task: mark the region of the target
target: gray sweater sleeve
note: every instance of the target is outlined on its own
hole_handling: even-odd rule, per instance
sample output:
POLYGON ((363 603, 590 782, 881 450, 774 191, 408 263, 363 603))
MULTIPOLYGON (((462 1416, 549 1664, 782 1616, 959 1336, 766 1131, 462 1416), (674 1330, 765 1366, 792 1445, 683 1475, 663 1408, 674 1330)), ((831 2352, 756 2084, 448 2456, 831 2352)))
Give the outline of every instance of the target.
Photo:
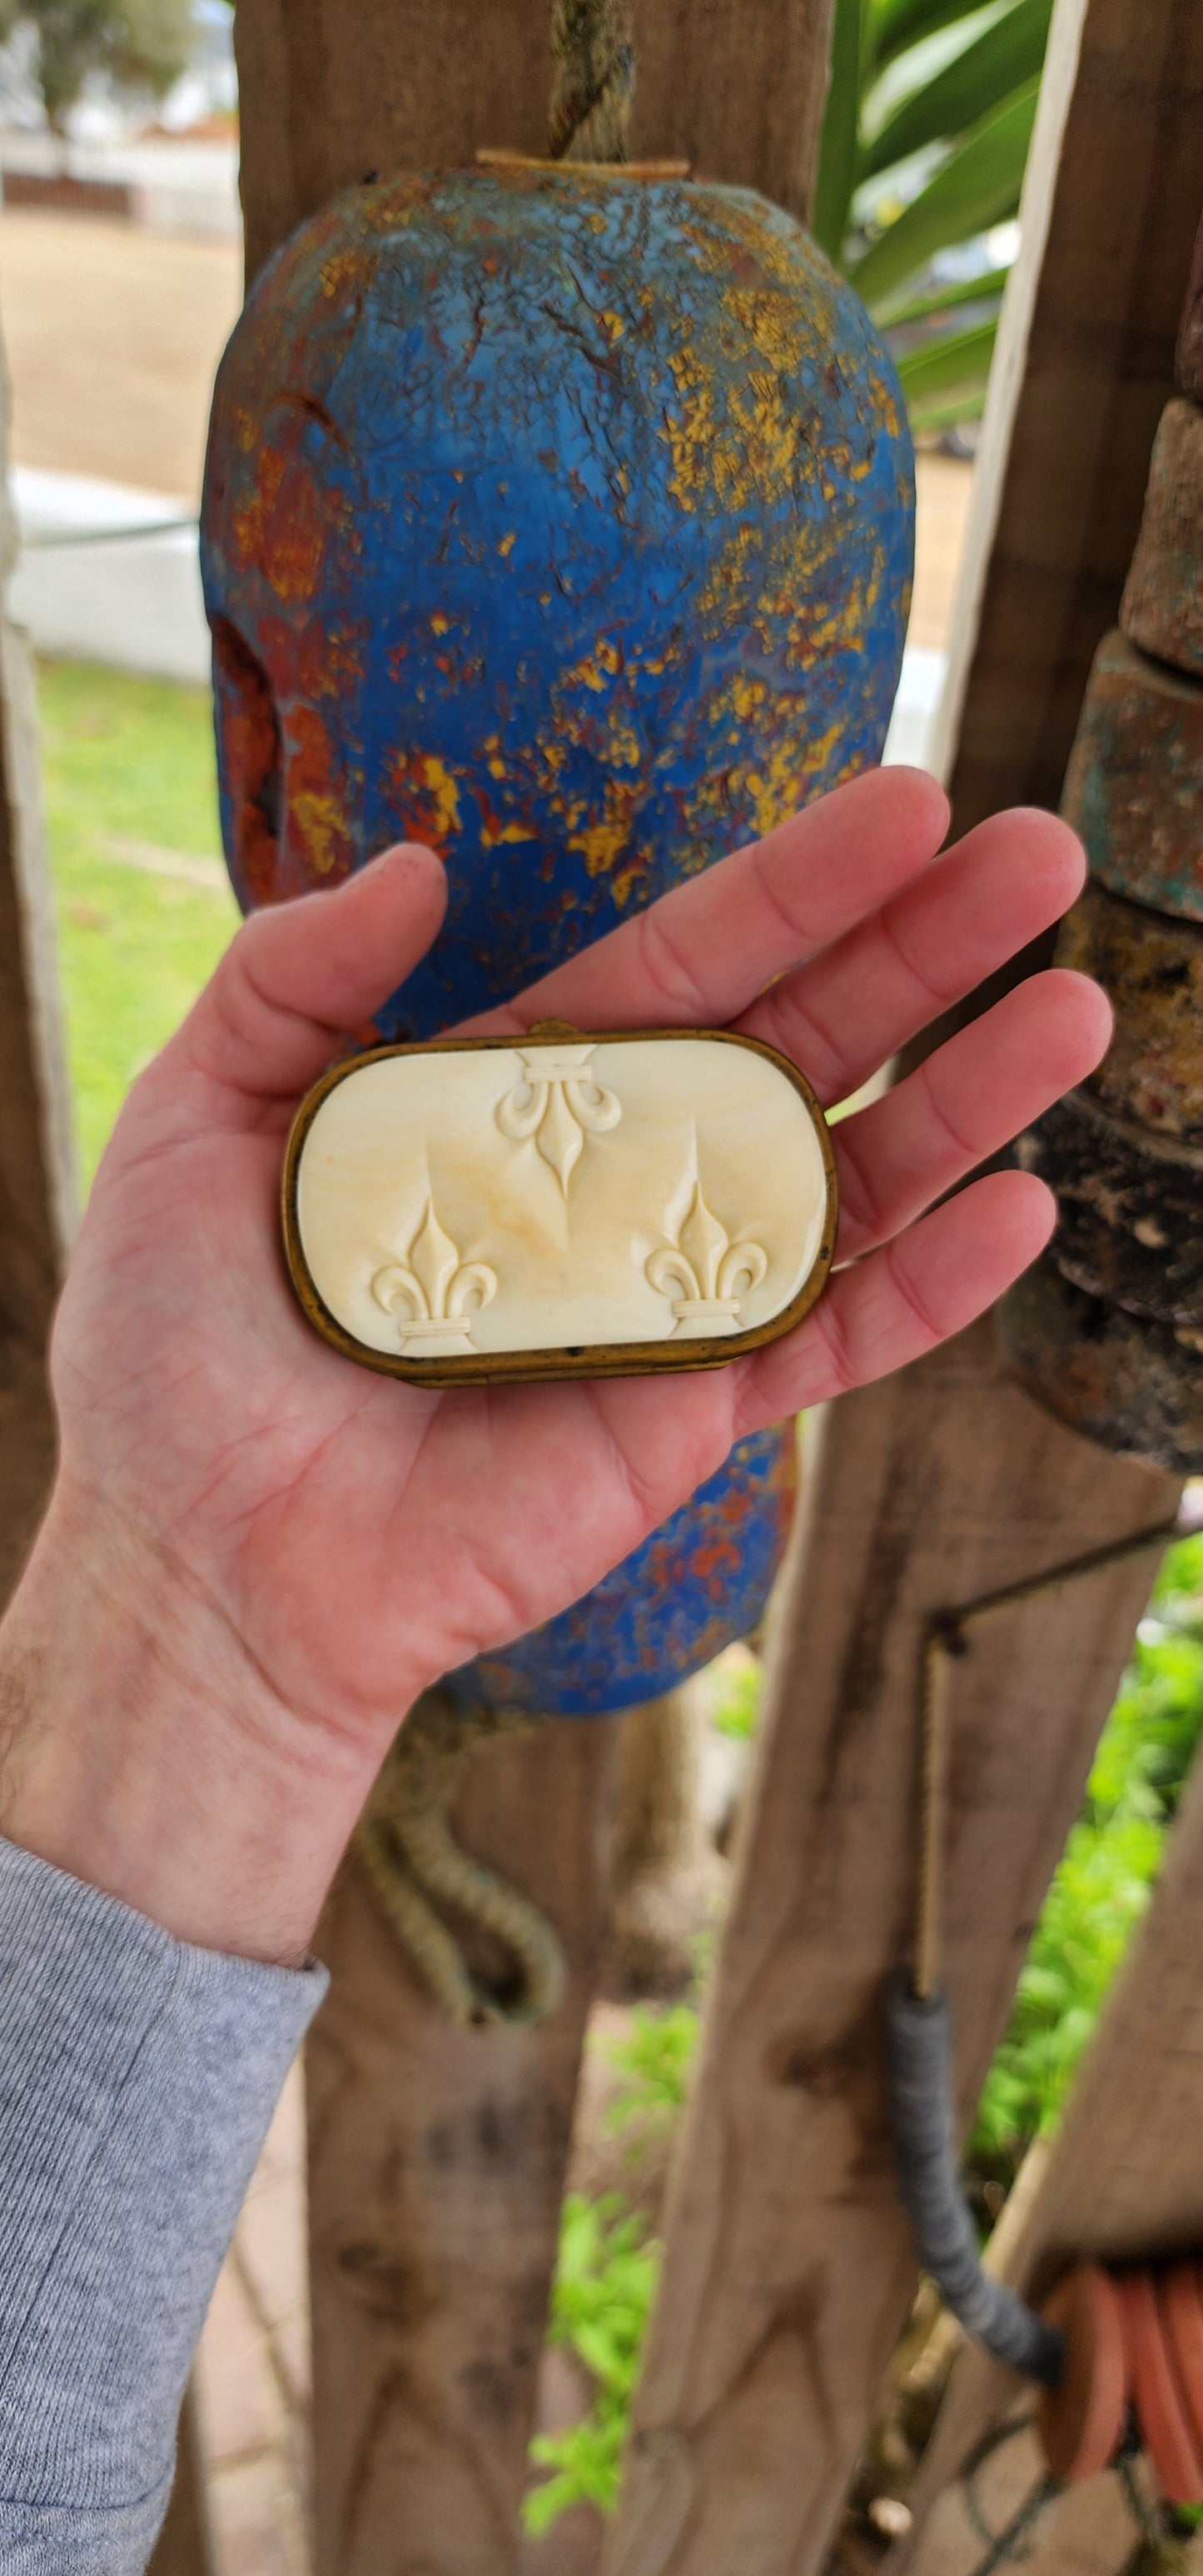
POLYGON ((177 2413, 205 2310, 286 2071, 325 1988, 321 1970, 288 1971, 183 1945, 145 1918, 0 1839, 0 2569, 15 2576, 141 2576, 170 2493, 177 2413))

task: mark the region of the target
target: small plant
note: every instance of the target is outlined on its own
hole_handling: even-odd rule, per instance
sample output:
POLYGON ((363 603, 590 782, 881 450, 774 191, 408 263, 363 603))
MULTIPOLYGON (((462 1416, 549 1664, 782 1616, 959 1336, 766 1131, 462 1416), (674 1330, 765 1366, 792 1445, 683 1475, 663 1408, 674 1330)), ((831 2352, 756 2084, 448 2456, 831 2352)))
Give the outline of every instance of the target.
POLYGON ((759 1659, 749 1656, 724 1674, 720 1691, 713 1713, 712 1723, 718 1732, 739 1740, 749 1740, 754 1737, 759 1721, 763 1687, 763 1667, 759 1659))
POLYGON ((615 2096, 607 2113, 607 2125, 617 2130, 635 2127, 662 2132, 671 2127, 684 2104, 697 2048, 701 2016, 692 2005, 681 2003, 663 2011, 642 2004, 633 2011, 629 2038, 611 2043, 608 2052, 613 2063, 629 2080, 615 2096))
POLYGON ((1163 1858, 1167 1831, 1203 1729, 1203 1539, 1181 1542, 1167 1554, 1090 1776, 1085 1805, 1049 1891, 1018 1986, 1011 2023, 986 2080, 969 2157, 974 2170, 1009 2182, 1029 2141, 1054 2126, 1129 1940, 1148 1903, 1163 1858))
POLYGON ((528 2530, 537 2537, 571 2506, 584 2500, 608 2514, 616 2503, 622 2454, 646 2328, 658 2278, 660 2249, 639 2215, 628 2210, 620 2195, 610 2193, 597 2200, 570 2194, 564 2206, 549 2329, 550 2342, 573 2351, 594 2379, 596 2392, 585 2418, 561 2431, 534 2439, 531 2460, 552 2473, 528 2492, 523 2509, 528 2530))
POLYGON ((1006 270, 986 247, 995 227, 1009 223, 1018 209, 1053 0, 853 0, 836 0, 831 62, 813 219, 816 239, 856 287, 893 348, 913 425, 923 430, 974 417, 981 411, 1006 270))

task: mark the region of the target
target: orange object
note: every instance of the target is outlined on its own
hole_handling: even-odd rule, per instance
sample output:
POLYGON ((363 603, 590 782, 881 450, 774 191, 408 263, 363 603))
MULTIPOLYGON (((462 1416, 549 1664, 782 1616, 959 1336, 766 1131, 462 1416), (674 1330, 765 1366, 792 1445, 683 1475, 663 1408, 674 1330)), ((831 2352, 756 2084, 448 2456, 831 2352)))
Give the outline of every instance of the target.
POLYGON ((1197 2446, 1203 2455, 1203 2287, 1198 2266, 1184 2261, 1171 2267, 1160 2282, 1159 2298, 1168 2349, 1197 2446))
POLYGON ((1099 2473, 1111 2462, 1123 2436, 1128 2392, 1128 2370, 1123 2316, 1116 2284, 1095 2264, 1079 2264, 1064 2278, 1043 2308, 1043 2317, 1065 2335, 1065 2363, 1058 2388, 1040 2393, 1036 2425, 1049 2469, 1063 2483, 1079 2482, 1099 2473))
POLYGON ((1143 2443, 1169 2502, 1182 2505, 1203 2502, 1203 2449, 1185 2405, 1151 2274, 1143 2269, 1123 2275, 1118 2283, 1130 2385, 1143 2443))

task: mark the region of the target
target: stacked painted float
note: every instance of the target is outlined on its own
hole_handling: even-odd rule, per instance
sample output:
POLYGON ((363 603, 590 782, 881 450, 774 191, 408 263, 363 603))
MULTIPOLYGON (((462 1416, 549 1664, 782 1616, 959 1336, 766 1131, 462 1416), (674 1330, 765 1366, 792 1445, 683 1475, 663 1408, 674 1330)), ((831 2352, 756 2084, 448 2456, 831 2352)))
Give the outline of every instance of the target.
POLYGON ((1054 1412, 1106 1445, 1188 1474, 1203 1469, 1203 232, 1178 346, 1178 396, 1165 408, 1156 439, 1140 534, 1118 623, 1098 647, 1061 807, 1086 844, 1091 880, 1063 928, 1057 961, 1095 975, 1117 1012, 1115 1041, 1098 1073, 1050 1112, 1023 1142, 1022 1159, 1055 1187, 1061 1214, 1051 1251, 1003 1303, 1002 1338, 1013 1361, 1054 1412))

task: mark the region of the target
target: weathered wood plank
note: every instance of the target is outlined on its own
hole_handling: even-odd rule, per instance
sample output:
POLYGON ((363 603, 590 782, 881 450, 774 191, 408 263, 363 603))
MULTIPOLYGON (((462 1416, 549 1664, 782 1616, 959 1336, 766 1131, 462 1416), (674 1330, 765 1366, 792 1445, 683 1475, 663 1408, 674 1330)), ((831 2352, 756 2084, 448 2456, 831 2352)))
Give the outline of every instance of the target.
POLYGON ((195 2399, 190 2391, 182 2409, 177 2448, 176 2476, 166 2518, 147 2569, 147 2576, 219 2576, 210 2522, 195 2399))
MULTIPOLYGON (((0 1604, 18 1572, 44 1502, 54 1460, 54 1430, 45 1371, 46 1338, 74 1213, 71 1115, 60 1031, 50 901, 41 827, 36 708, 31 660, 24 633, 0 619, 0 1604)), ((16 550, 7 484, 7 386, 0 354, 0 578, 6 579, 16 550)))
POLYGON ((566 1946, 569 1971, 565 1999, 553 2018, 537 2028, 456 2029, 425 1999, 353 1861, 338 1886, 318 1946, 333 1971, 333 1988, 309 2042, 309 2074, 318 2576, 506 2576, 513 2561, 582 2040, 609 1894, 607 1784, 616 1745, 613 1725, 551 1720, 533 1739, 487 1744, 468 1773, 455 1825, 467 1848, 503 1871, 552 1918, 566 1946))
MULTIPOLYGON (((470 162, 480 144, 544 153, 550 83, 549 0, 239 0, 235 23, 242 119, 242 182, 249 279, 295 223, 345 186, 412 167, 447 167, 470 162)), ((632 156, 685 156, 703 176, 759 188, 798 214, 808 209, 824 99, 832 0, 638 0, 634 19, 639 74, 631 138, 632 156)))
MULTIPOLYGON (((778 1635, 760 1763, 695 2094, 670 2194, 665 2272, 636 2417, 626 2490, 606 2563, 610 2576, 703 2576, 748 2564, 761 2576, 802 2576, 821 2561, 883 2370, 914 2290, 915 2258, 896 2190, 884 2102, 879 2021, 882 1981, 907 1952, 915 1871, 918 1650, 928 1614, 1166 1517, 1176 1488, 1164 1477, 1099 1452, 1050 1420, 1002 1376, 988 1322, 919 1366, 836 1407, 808 1464, 805 1532, 778 1635)), ((976 1638, 954 1681, 946 1963, 956 2018, 961 2108, 967 2121, 1005 2019, 1031 1927, 1068 1829, 1153 1570, 1148 1560, 1024 1606, 976 1638)))
MULTIPOLYGON (((1040 2296, 1067 2259, 1079 2254, 1114 2261, 1203 2247, 1203 2161, 1198 2153, 1203 2111, 1203 1765, 1196 1764, 1171 1836, 1163 1873, 1073 2091, 1044 2175, 1007 2262, 1008 2277, 1024 2291, 1040 2296)), ((917 2485, 913 2535, 890 2565, 914 2576, 944 2576, 964 2523, 957 2497, 933 2511, 975 2443, 1015 2402, 1021 2384, 972 2350, 959 2362, 917 2485)), ((1131 2524, 1112 2491, 1111 2511, 1099 2514, 1090 2576, 1110 2576, 1131 2544, 1131 2524)))
POLYGON ((1203 193, 1203 15, 1195 0, 1056 0, 1045 81, 1024 195, 1023 246, 1005 300, 952 629, 949 677, 932 760, 949 779, 958 831, 1013 800, 1056 807, 1092 654, 1116 615, 1140 519, 1152 441, 1161 409, 1173 391, 1174 350, 1203 193))

